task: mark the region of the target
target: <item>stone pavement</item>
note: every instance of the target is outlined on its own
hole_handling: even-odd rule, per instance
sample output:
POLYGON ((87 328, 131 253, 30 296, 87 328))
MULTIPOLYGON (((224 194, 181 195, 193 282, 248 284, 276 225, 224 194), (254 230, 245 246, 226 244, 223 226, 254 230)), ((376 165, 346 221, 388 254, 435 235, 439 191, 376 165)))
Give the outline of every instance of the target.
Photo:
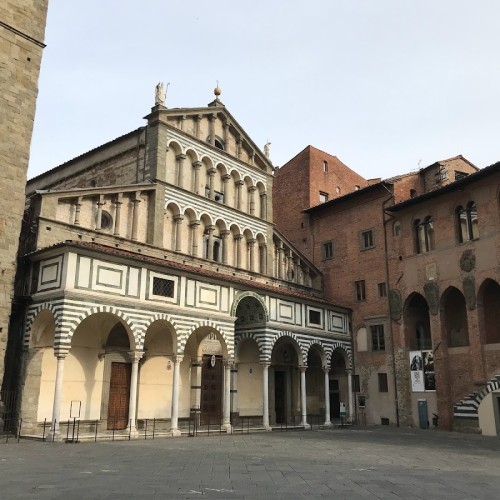
POLYGON ((433 430, 399 429, 388 427, 368 427, 362 428, 297 431, 199 437, 166 438, 151 440, 70 444, 25 441, 0 444, 0 499, 140 499, 149 497, 183 499, 209 498, 214 499, 292 499, 304 497, 345 499, 370 498, 440 499, 500 498, 500 438, 442 432, 433 430))

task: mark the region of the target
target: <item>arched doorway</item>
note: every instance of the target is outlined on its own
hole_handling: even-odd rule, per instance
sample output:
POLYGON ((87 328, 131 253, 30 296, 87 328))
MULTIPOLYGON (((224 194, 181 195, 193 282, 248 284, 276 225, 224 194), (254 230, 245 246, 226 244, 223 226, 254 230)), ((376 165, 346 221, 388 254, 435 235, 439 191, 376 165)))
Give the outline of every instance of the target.
POLYGON ((226 381, 224 376, 225 370, 224 361, 228 359, 227 346, 221 334, 216 330, 210 327, 201 327, 193 332, 186 343, 184 361, 181 365, 181 377, 188 376, 186 370, 190 369, 191 385, 191 407, 200 410, 200 425, 219 425, 223 424, 224 408, 224 395, 226 391, 226 381))
POLYGON ((469 340, 466 305, 465 299, 461 291, 454 287, 449 287, 443 294, 441 301, 441 323, 443 331, 443 337, 446 341, 448 347, 460 347, 469 345, 469 340))
POLYGON ((291 423, 295 421, 295 417, 300 414, 300 389, 299 354, 300 350, 293 338, 284 336, 280 338, 274 346, 271 357, 270 392, 270 418, 277 424, 291 423))
POLYGON ((343 353, 338 350, 334 350, 331 357, 329 380, 330 410, 330 420, 340 419, 340 402, 347 403, 348 389, 348 384, 346 368, 346 361, 343 353))
POLYGON ((478 305, 480 325, 484 338, 483 342, 486 344, 500 343, 500 306, 500 285, 495 281, 491 279, 486 279, 482 284, 479 290, 478 297, 478 305))
POLYGON ((202 360, 201 379, 201 402, 200 406, 201 414, 201 425, 219 424, 222 418, 223 388, 223 379, 224 371, 222 346, 215 333, 210 333, 200 342, 200 351, 202 360))
POLYGON ((315 343, 309 350, 307 360, 306 384, 307 409, 310 414, 324 417, 325 413, 325 393, 324 389, 325 383, 325 379, 323 370, 324 362, 324 356, 321 347, 315 343))

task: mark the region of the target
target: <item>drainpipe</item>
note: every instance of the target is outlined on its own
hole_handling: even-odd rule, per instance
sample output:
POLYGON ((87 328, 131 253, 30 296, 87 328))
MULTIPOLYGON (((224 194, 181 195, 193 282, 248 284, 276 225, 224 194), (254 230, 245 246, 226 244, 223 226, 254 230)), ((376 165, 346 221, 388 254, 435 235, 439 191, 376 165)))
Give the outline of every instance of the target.
POLYGON ((384 233, 384 247, 385 267, 386 281, 388 289, 387 292, 388 318, 389 316, 388 327, 389 333, 391 340, 391 352, 392 358, 393 378, 394 388, 395 406, 396 424, 398 428, 400 425, 399 409, 397 383, 397 377, 395 355, 395 343, 393 334, 392 321, 390 310, 389 293, 390 289, 389 284, 389 264, 388 251, 387 228, 387 224, 392 220, 387 218, 384 216, 394 217, 390 214, 387 214, 385 205, 392 201, 394 197, 394 193, 388 189, 386 185, 382 181, 382 186, 391 194, 382 204, 382 217, 384 233))

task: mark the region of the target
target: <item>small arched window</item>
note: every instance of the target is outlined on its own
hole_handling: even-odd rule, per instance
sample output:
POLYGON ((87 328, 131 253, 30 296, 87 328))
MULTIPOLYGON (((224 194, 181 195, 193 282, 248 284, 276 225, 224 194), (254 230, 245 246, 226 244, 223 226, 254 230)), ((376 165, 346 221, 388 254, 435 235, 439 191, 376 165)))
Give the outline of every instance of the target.
POLYGON ((416 250, 417 253, 424 253, 435 249, 434 223, 431 216, 427 216, 422 222, 420 219, 415 220, 414 223, 416 250))
POLYGON ((399 221, 395 221, 393 224, 393 236, 397 237, 401 235, 401 225, 399 221))
POLYGON ((475 202, 469 202, 465 208, 459 206, 455 211, 455 217, 457 232, 457 238, 460 243, 478 238, 478 223, 477 208, 475 202))

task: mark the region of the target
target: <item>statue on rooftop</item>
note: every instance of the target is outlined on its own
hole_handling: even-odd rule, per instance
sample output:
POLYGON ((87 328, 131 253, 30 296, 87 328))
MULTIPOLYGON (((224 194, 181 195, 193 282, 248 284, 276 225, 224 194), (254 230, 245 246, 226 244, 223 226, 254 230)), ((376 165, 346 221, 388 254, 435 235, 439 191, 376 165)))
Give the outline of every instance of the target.
POLYGON ((159 82, 156 86, 155 91, 155 105, 165 105, 166 95, 166 94, 163 82, 159 82))
POLYGON ((271 142, 268 140, 264 146, 264 153, 265 157, 269 159, 270 157, 270 148, 271 142))

